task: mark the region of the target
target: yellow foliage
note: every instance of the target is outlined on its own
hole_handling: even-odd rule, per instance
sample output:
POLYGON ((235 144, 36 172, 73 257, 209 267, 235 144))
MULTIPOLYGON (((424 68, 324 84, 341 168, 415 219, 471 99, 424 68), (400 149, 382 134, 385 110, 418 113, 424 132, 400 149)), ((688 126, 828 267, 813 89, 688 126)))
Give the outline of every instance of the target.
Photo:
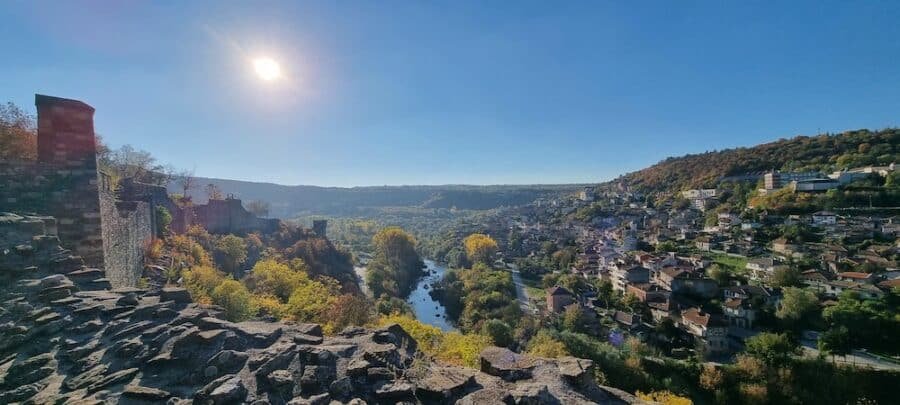
POLYGON ((489 264, 492 262, 493 256, 498 250, 498 246, 495 240, 488 235, 476 233, 470 235, 464 239, 464 245, 468 260, 473 263, 480 262, 489 264))
POLYGON ((184 284, 191 294, 192 298, 197 302, 205 297, 207 298, 211 296, 213 290, 226 279, 224 274, 209 266, 198 266, 186 271, 183 276, 184 280, 184 284))
POLYGON ((167 239, 172 252, 173 257, 176 263, 180 264, 182 263, 188 267, 199 266, 212 266, 212 259, 208 252, 195 240, 191 237, 186 235, 175 235, 167 239))
POLYGON ((754 380, 762 379, 766 373, 766 368, 764 363, 760 360, 752 356, 740 354, 736 356, 734 364, 735 371, 736 371, 747 379, 754 380))
POLYGON ((421 351, 440 360, 450 363, 474 368, 478 368, 478 356, 485 347, 492 345, 490 337, 476 334, 461 334, 457 332, 444 333, 439 328, 426 324, 406 315, 395 314, 378 318, 377 325, 382 327, 393 324, 398 324, 416 341, 421 351))
POLYGON ((248 319, 256 314, 256 309, 253 304, 249 290, 244 285, 237 281, 232 279, 226 279, 213 290, 211 296, 213 303, 223 308, 227 319, 234 322, 242 321, 248 319))
POLYGON ((152 262, 158 260, 162 255, 163 241, 159 239, 153 239, 147 243, 145 250, 145 258, 152 262))
POLYGON ((490 337, 477 334, 463 334, 456 332, 448 332, 443 335, 443 339, 435 357, 443 361, 453 364, 475 368, 479 367, 479 355, 483 349, 493 344, 490 337))
POLYGON ((287 302, 294 290, 311 281, 306 273, 294 270, 284 263, 269 259, 258 262, 253 268, 249 275, 243 280, 247 287, 256 294, 263 295, 273 296, 277 298, 282 302, 287 302))
POLYGON ((555 339, 548 333, 542 330, 528 343, 528 353, 536 356, 550 358, 556 358, 570 355, 568 351, 563 343, 555 339))
POLYGON ((443 339, 443 332, 438 328, 421 322, 407 315, 394 314, 380 317, 376 324, 381 327, 387 326, 395 323, 402 327, 417 343, 420 350, 430 355, 435 355, 443 339))
POLYGON ((691 405, 694 403, 688 398, 679 396, 669 391, 654 391, 646 394, 639 391, 635 395, 642 400, 657 402, 664 405, 691 405))
POLYGON ((269 315, 279 319, 286 318, 288 311, 287 305, 282 302, 279 298, 272 295, 257 295, 253 294, 252 299, 253 305, 257 308, 260 315, 269 315))
POLYGON ((336 298, 335 296, 336 292, 327 285, 317 281, 311 280, 299 285, 292 291, 287 303, 289 316, 297 321, 304 322, 312 322, 325 323, 323 317, 326 312, 332 305, 336 298))

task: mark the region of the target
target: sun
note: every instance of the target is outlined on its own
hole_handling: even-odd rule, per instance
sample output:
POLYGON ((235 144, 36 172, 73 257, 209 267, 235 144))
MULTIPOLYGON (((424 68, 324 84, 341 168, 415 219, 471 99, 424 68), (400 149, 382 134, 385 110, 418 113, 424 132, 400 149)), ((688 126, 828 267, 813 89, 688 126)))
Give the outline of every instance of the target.
POLYGON ((265 81, 271 81, 281 77, 281 69, 278 63, 273 59, 266 57, 253 59, 254 70, 261 79, 265 81))

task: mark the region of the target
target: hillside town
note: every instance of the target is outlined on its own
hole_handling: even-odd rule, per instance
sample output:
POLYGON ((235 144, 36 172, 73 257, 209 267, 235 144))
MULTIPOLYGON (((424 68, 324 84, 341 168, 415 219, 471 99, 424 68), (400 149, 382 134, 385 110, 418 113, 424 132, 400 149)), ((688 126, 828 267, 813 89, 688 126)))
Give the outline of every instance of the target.
MULTIPOLYGON (((658 205, 634 188, 616 182, 597 187, 586 187, 578 194, 556 199, 542 199, 529 206, 498 215, 489 227, 504 247, 499 263, 517 271, 523 263, 537 263, 551 251, 573 253, 566 268, 549 270, 539 265, 521 274, 534 277, 531 284, 539 287, 543 276, 546 296, 532 297, 547 322, 578 312, 596 336, 633 336, 663 348, 673 357, 695 356, 725 363, 744 348, 744 340, 762 332, 790 330, 799 336, 806 352, 816 354, 824 348, 833 354, 844 354, 837 361, 857 362, 876 368, 900 368, 896 357, 866 352, 866 348, 846 344, 840 348, 823 336, 828 327, 820 315, 843 300, 882 301, 900 285, 898 232, 900 220, 896 209, 877 209, 864 206, 786 215, 748 205, 741 209, 723 209, 723 188, 689 189, 658 205), (814 298, 811 306, 796 309, 798 296, 814 298), (546 279, 563 281, 547 286, 546 279), (626 305, 610 305, 614 300, 626 305)), ((861 167, 828 174, 768 172, 743 179, 759 183, 753 195, 781 193, 820 195, 864 179, 883 180, 897 175, 894 164, 881 167, 861 167)))

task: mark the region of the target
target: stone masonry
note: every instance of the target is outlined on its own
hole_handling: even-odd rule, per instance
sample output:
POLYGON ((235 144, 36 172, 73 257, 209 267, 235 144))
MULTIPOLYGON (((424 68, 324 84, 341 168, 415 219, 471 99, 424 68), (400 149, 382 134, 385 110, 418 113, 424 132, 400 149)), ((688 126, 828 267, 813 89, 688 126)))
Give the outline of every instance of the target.
POLYGON ((150 203, 138 201, 124 203, 118 200, 109 187, 104 187, 98 174, 96 156, 96 141, 93 126, 94 108, 80 101, 36 94, 38 138, 38 161, 0 161, 0 212, 36 213, 56 217, 55 233, 65 248, 72 249, 88 266, 104 269, 115 287, 134 286, 142 273, 144 248, 153 237, 153 210, 150 203))

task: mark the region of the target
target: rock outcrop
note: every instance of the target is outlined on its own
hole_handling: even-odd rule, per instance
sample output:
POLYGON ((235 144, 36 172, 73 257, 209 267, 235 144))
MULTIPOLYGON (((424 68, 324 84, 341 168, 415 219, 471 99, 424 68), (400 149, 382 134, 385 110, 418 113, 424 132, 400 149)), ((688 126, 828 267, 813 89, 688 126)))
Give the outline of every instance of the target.
MULTIPOLYGON (((639 403, 632 396, 594 384, 591 361, 576 358, 546 359, 523 356, 502 348, 489 348, 481 355, 481 371, 436 363, 417 350, 417 343, 398 324, 379 329, 349 328, 333 336, 324 336, 319 325, 254 321, 234 323, 222 319, 219 309, 191 303, 185 290, 171 287, 154 292, 134 288, 111 290, 103 287, 102 271, 86 268, 65 250, 36 234, 29 242, 18 235, 14 246, 31 246, 13 250, 0 246, 5 267, 1 267, 0 308, 0 403, 91 403, 316 404, 412 403, 513 404, 639 403)), ((4 216, 8 224, 32 218, 4 216)))

